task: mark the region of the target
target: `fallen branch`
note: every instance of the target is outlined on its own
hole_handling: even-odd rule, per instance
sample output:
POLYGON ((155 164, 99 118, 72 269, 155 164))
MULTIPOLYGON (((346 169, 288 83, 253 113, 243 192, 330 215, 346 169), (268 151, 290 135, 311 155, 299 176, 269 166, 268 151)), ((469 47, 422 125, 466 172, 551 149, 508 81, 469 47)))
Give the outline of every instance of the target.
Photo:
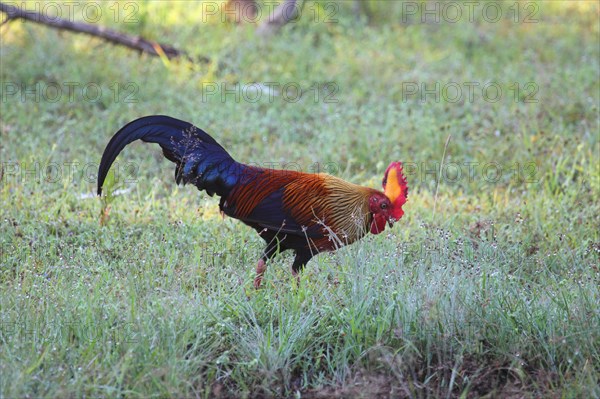
POLYGON ((224 14, 228 20, 238 24, 251 22, 252 24, 256 21, 258 10, 258 6, 255 0, 228 0, 224 7, 224 14))
POLYGON ((295 19, 299 14, 300 9, 298 0, 284 0, 268 17, 268 19, 259 26, 257 30, 257 33, 262 36, 269 36, 277 32, 282 27, 289 22, 295 19))
POLYGON ((361 17, 364 13, 364 15, 368 24, 372 19, 372 14, 369 8, 368 3, 364 0, 354 0, 353 8, 355 16, 358 21, 361 17))
MULTIPOLYGON (((145 39, 139 36, 132 36, 107 28, 80 22, 75 22, 55 17, 50 18, 42 14, 32 11, 27 11, 15 6, 0 2, 0 11, 7 14, 7 18, 3 23, 16 19, 22 19, 38 23, 58 29, 66 30, 78 33, 83 33, 100 38, 113 43, 118 44, 155 56, 165 56, 169 59, 180 57, 185 57, 191 59, 185 52, 174 47, 145 39)), ((204 62, 208 62, 209 58, 203 57, 198 61, 204 62)))

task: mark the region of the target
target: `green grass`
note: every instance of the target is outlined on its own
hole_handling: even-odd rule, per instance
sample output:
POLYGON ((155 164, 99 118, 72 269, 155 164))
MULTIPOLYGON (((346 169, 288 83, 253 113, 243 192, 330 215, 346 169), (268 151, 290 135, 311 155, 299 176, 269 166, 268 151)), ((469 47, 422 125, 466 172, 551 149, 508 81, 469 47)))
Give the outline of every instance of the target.
MULTIPOLYGON (((182 47, 193 55, 210 56, 212 63, 165 62, 89 38, 16 21, 1 26, 0 227, 0 396, 5 397, 501 397, 600 397, 600 245, 599 46, 598 5, 593 2, 535 2, 538 22, 517 24, 509 16, 491 24, 479 15, 474 23, 403 23, 402 2, 371 3, 372 22, 355 21, 350 2, 336 10, 337 22, 315 23, 309 13, 268 41, 255 36, 252 27, 221 23, 217 17, 198 24, 202 8, 186 2, 139 1, 139 24, 116 23, 107 11, 99 23, 182 47), (114 188, 126 192, 103 200, 92 196, 99 157, 111 135, 127 121, 155 112, 194 122, 214 136, 237 160, 312 171, 317 167, 354 182, 378 188, 388 161, 401 160, 407 165, 410 190, 405 216, 394 228, 331 254, 322 254, 309 263, 297 288, 289 271, 291 254, 284 254, 269 265, 262 291, 252 289, 254 266, 264 246, 260 237, 238 221, 220 218, 216 199, 173 183, 173 168, 156 147, 134 143, 117 161, 114 188), (498 102, 485 101, 478 90, 472 102, 406 96, 406 83, 435 85, 496 82, 504 92, 498 102), (295 83, 309 93, 295 102, 264 96, 257 102, 206 93, 208 85, 246 85, 257 82, 295 83), (93 102, 80 89, 53 102, 38 90, 54 83, 98 84, 103 94, 93 102), (11 87, 34 89, 42 96, 10 94, 11 87), (441 177, 439 171, 447 136, 449 141, 441 177), (335 102, 325 101, 330 88, 336 88, 335 102)), ((304 10, 328 10, 309 2, 304 10)), ((499 3, 506 14, 514 2, 499 3)))

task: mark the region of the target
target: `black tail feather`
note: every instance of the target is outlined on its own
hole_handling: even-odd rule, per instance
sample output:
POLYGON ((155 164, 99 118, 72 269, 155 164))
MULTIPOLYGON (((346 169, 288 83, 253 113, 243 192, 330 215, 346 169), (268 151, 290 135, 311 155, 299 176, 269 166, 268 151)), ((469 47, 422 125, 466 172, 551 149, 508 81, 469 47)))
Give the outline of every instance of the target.
POLYGON ((226 195, 237 181, 237 173, 241 165, 236 163, 221 145, 205 132, 190 123, 166 116, 156 115, 140 118, 127 124, 114 135, 108 144, 103 154, 98 173, 98 196, 102 191, 102 186, 113 162, 126 145, 136 140, 160 144, 165 157, 176 164, 175 177, 177 183, 193 183, 201 190, 206 190, 211 196, 215 193, 221 196, 226 195))

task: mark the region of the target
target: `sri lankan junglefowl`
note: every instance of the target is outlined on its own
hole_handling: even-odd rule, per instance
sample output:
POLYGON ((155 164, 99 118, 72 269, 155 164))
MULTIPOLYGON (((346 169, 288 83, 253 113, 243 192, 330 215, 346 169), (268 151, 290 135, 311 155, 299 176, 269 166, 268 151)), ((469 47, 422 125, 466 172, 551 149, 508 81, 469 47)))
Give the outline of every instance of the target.
POLYGON ((388 166, 383 179, 383 192, 347 182, 339 178, 323 173, 305 173, 289 170, 278 170, 246 165, 235 161, 223 147, 208 134, 190 123, 166 116, 155 115, 143 117, 127 124, 114 135, 104 150, 98 173, 98 195, 101 195, 103 183, 113 162, 126 145, 136 140, 159 144, 165 157, 176 164, 175 179, 177 183, 192 183, 200 190, 204 190, 211 196, 217 194, 220 198, 219 206, 222 213, 239 220, 256 230, 266 243, 266 247, 256 266, 255 289, 260 287, 267 264, 278 252, 293 250, 296 254, 291 269, 293 275, 298 279, 298 274, 312 257, 323 251, 333 251, 343 246, 356 242, 368 233, 378 234, 384 231, 386 224, 390 227, 403 216, 403 206, 406 202, 408 189, 401 162, 393 162, 388 166))

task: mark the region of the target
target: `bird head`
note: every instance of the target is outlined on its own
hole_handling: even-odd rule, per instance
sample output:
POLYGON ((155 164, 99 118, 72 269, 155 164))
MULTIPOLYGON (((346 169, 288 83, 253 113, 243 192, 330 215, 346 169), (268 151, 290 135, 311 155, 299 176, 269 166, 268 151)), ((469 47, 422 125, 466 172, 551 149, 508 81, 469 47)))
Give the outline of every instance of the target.
POLYGON ((376 234, 383 232, 386 222, 390 227, 403 216, 404 212, 402 207, 407 201, 408 188, 406 179, 403 173, 403 167, 401 162, 392 162, 386 170, 382 184, 384 192, 379 192, 372 195, 369 200, 369 205, 370 211, 373 215, 373 220, 370 227, 371 233, 376 234))

